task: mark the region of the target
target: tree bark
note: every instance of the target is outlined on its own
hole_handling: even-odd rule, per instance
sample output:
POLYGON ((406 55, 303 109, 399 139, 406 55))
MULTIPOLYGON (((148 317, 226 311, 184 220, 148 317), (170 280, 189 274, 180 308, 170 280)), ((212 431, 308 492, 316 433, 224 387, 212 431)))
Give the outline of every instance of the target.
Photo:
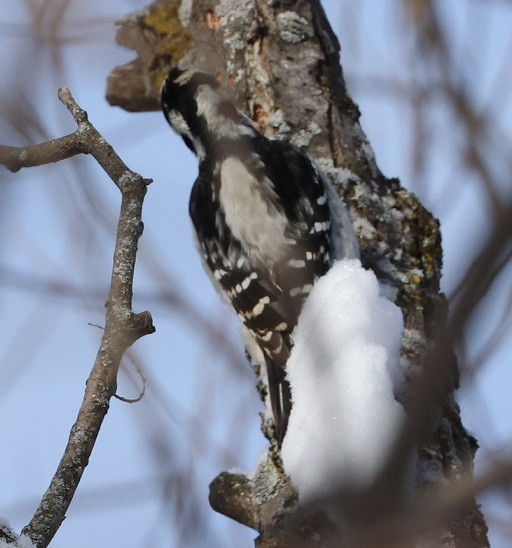
POLYGON ((362 262, 396 293, 396 302, 403 311, 405 330, 400 353, 409 384, 401 399, 409 417, 391 459, 374 487, 365 493, 353 493, 353 514, 341 532, 320 512, 299 508, 296 494, 281 466, 275 446, 253 477, 224 472, 211 483, 210 502, 214 509, 260 532, 258 546, 275 546, 329 543, 336 536, 338 545, 368 545, 378 537, 382 547, 425 537, 444 546, 488 546, 486 525, 472 492, 430 523, 425 517, 429 507, 419 503, 424 492, 435 493, 439 499, 462 482, 471 483, 476 440, 464 430, 453 391, 458 387, 458 368, 446 327, 447 303, 440 289, 442 255, 439 223, 397 179, 387 179, 379 170, 371 147, 359 124, 360 112, 347 91, 340 62, 340 46, 318 0, 277 1, 261 0, 157 0, 146 9, 127 16, 119 23, 118 43, 137 51, 137 59, 126 66, 116 68, 108 79, 107 99, 113 104, 131 111, 158 109, 158 87, 171 65, 214 73, 230 89, 237 107, 249 114, 266 135, 289 139, 309 153, 323 169, 348 206, 361 251, 362 262), (414 503, 399 491, 407 455, 418 450, 417 493, 414 503))

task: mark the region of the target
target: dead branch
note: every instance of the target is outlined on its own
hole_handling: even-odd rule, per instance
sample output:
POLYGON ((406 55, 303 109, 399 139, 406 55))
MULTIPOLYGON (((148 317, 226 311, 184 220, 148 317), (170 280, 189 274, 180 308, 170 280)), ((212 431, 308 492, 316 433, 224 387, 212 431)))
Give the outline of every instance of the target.
POLYGON ((35 166, 62 160, 81 153, 92 155, 121 191, 122 196, 107 309, 105 329, 95 363, 89 376, 83 401, 58 468, 32 519, 22 532, 39 548, 46 547, 52 539, 62 522, 91 454, 103 420, 108 410, 111 397, 116 393, 117 375, 121 359, 126 349, 142 336, 155 332, 149 311, 136 314, 132 311, 132 287, 138 240, 142 233, 141 211, 147 186, 151 181, 130 170, 88 120, 87 113, 77 105, 68 89, 59 89, 59 98, 73 115, 78 127, 74 133, 39 145, 19 148, 0 146, 0 163, 12 171, 16 171, 23 167, 35 166))

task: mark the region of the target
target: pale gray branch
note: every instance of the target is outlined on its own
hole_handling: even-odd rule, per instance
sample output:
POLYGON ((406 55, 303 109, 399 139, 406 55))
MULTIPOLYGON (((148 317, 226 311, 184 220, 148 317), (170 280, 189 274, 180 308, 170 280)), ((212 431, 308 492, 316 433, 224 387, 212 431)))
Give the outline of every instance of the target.
POLYGON ((0 147, 0 162, 13 172, 23 167, 34 166, 59 161, 80 153, 91 154, 98 162, 120 190, 122 197, 106 318, 105 329, 95 363, 89 376, 83 401, 58 468, 32 519, 22 532, 39 548, 46 547, 51 541, 62 522, 90 457, 103 420, 108 410, 110 400, 116 391, 118 369, 125 350, 141 337, 154 331, 150 312, 135 314, 132 310, 132 287, 138 241, 143 229, 141 215, 143 202, 147 186, 151 181, 130 170, 88 120, 87 114, 74 100, 68 89, 59 89, 59 98, 72 114, 78 126, 73 134, 31 147, 0 147))

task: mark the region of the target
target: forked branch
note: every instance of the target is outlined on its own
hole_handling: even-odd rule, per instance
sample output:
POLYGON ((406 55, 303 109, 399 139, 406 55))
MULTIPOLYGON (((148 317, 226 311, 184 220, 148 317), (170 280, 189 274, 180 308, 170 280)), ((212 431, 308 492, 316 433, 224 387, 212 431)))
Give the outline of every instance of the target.
POLYGON ((136 314, 132 311, 132 287, 138 240, 143 230, 141 215, 143 202, 147 186, 151 181, 130 170, 88 120, 87 113, 77 105, 68 89, 59 89, 59 98, 73 115, 78 127, 74 133, 51 141, 28 147, 14 147, 0 146, 0 164, 14 172, 24 167, 36 166, 59 161, 81 153, 93 156, 121 191, 122 197, 114 256, 105 327, 100 347, 86 386, 85 395, 76 420, 71 430, 68 442, 56 472, 31 521, 22 531, 39 548, 47 547, 61 524, 87 465, 104 418, 108 410, 111 397, 116 393, 117 375, 121 359, 126 349, 142 336, 155 332, 149 311, 136 314))

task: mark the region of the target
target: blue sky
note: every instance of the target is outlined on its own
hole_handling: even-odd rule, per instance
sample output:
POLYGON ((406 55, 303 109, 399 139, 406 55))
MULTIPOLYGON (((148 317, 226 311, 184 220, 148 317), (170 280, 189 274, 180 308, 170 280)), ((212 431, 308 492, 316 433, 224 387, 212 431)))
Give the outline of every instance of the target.
MULTIPOLYGON (((127 62, 133 54, 114 45, 115 20, 144 3, 121 0, 72 5, 64 35, 91 38, 64 47, 61 66, 44 40, 35 41, 23 3, 6 0, 0 19, 0 61, 4 75, 0 99, 23 103, 23 93, 30 96, 48 133, 34 131, 35 141, 74 131, 73 119, 56 98, 56 87, 69 87, 94 124, 132 169, 154 179, 144 204, 144 229, 136 275, 134 308, 152 310, 158 332, 138 342, 133 351, 147 373, 147 397, 137 406, 113 402, 75 500, 52 546, 84 548, 91 546, 193 546, 205 541, 208 546, 249 545, 255 534, 212 512, 207 503, 207 485, 219 471, 234 467, 251 471, 265 445, 258 428, 260 407, 231 313, 219 301, 201 267, 193 242, 187 212, 190 187, 196 172, 195 159, 169 129, 161 113, 131 114, 108 106, 104 99, 105 80, 113 66, 127 62), (156 287, 177 293, 192 306, 173 310, 152 298, 156 287), (188 495, 172 507, 165 504, 167 490, 181 489, 188 495), (204 336, 204 324, 219 330, 213 339, 204 336), (195 528, 196 537, 180 536, 186 528, 195 528), (186 485, 177 484, 181 476, 189 479, 186 485)), ((53 474, 82 397, 85 380, 94 359, 101 332, 87 323, 102 324, 119 197, 115 187, 89 157, 72 162, 10 174, 1 172, 2 298, 0 361, 2 372, 0 419, 3 450, 0 455, 1 513, 18 529, 27 522, 53 474), (33 277, 80 288, 79 297, 69 299, 33 284, 33 277)), ((331 22, 342 43, 342 61, 349 88, 362 113, 361 121, 385 175, 399 177, 441 220, 445 262, 443 288, 449 294, 456 285, 462 269, 489 228, 488 210, 478 184, 456 157, 461 134, 443 103, 430 105, 425 174, 418 180, 412 146, 418 121, 408 101, 397 99, 397 94, 374 89, 381 79, 389 79, 397 88, 419 78, 411 34, 397 11, 402 3, 367 0, 357 3, 332 0, 323 2, 331 22)), ((509 49, 512 8, 501 1, 491 8, 484 2, 461 3, 451 0, 444 3, 446 24, 452 25, 451 39, 458 73, 479 106, 493 117, 499 142, 493 169, 507 171, 498 158, 499 146, 510 149, 512 126, 511 102, 499 79, 510 60, 509 49)), ((459 395, 464 423, 481 441, 484 451, 504 448, 512 438, 511 378, 507 358, 511 350, 509 331, 507 344, 498 348, 487 365, 472 378, 465 378, 459 395)), ((505 303, 508 280, 498 282, 491 303, 471 333, 470 356, 485 342, 486 330, 496 322, 505 303)), ((141 385, 128 361, 121 375, 119 392, 129 397, 137 394, 141 385)), ((493 529, 493 546, 505 545, 497 527, 493 529)), ((10 133, 8 145, 23 144, 23 139, 10 133)), ((495 508, 497 497, 483 501, 495 508)), ((510 513, 502 503, 497 511, 510 513)))

